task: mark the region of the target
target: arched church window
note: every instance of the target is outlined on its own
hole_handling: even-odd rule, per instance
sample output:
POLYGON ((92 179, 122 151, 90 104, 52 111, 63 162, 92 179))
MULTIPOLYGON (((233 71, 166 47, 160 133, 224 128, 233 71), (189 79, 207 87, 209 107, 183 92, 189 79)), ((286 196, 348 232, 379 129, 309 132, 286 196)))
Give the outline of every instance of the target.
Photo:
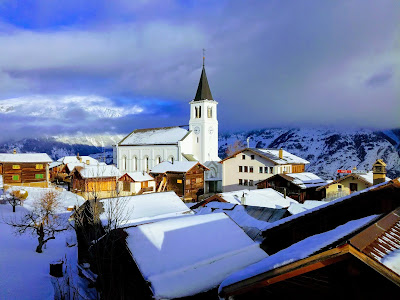
POLYGON ((198 118, 198 109, 199 108, 195 107, 195 118, 198 118))
POLYGON ((201 118, 201 106, 199 106, 199 117, 197 118, 201 118))
POLYGON ((123 156, 122 161, 122 169, 125 170, 127 169, 127 160, 126 156, 123 156))
POLYGON ((149 170, 149 158, 150 157, 146 156, 144 158, 143 165, 144 163, 143 170, 146 172, 150 171, 149 170))
POLYGON ((207 112, 208 118, 212 118, 212 107, 208 107, 207 112))
POLYGON ((171 154, 171 156, 169 156, 168 161, 172 163, 174 163, 174 158, 171 154))
POLYGON ((156 164, 160 164, 161 162, 161 156, 157 156, 156 159, 156 164))
POLYGON ((132 169, 135 171, 137 171, 138 168, 137 161, 138 160, 136 156, 135 155, 132 159, 133 167, 132 169))

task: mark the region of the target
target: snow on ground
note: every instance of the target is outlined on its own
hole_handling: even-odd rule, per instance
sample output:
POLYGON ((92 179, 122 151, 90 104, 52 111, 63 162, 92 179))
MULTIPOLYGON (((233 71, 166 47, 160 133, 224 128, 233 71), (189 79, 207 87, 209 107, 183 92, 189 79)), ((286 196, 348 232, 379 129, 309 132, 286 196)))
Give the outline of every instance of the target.
POLYGON ((22 214, 27 212, 27 208, 16 206, 16 213, 12 213, 12 207, 8 204, 0 204, 0 299, 5 299, 9 300, 18 299, 26 299, 39 300, 54 299, 54 289, 52 283, 52 278, 49 274, 50 263, 56 260, 62 259, 67 256, 72 264, 76 263, 77 254, 77 250, 76 246, 71 248, 66 247, 66 239, 71 240, 75 234, 73 230, 64 231, 57 235, 55 240, 49 240, 42 253, 36 253, 37 237, 29 234, 18 236, 14 235, 12 227, 2 221, 17 214, 22 214))

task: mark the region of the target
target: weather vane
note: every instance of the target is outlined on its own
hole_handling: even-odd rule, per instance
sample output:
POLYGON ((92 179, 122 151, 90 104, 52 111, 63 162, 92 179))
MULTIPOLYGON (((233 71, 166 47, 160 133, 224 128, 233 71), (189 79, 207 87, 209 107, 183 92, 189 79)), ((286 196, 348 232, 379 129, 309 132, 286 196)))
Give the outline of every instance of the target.
POLYGON ((203 68, 205 64, 205 51, 206 51, 203 47, 202 52, 203 50, 203 68))

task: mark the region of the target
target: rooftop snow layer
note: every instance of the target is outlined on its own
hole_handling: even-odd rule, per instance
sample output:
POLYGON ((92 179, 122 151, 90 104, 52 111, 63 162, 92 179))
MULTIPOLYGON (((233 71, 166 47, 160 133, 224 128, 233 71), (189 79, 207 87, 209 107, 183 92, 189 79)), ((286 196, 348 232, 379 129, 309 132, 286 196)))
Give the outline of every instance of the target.
POLYGON ((87 162, 88 160, 89 162, 89 164, 96 164, 100 163, 95 159, 89 156, 80 156, 81 160, 81 161, 76 157, 78 156, 67 156, 60 158, 56 161, 61 162, 64 164, 75 163, 79 163, 81 162, 86 164, 87 162))
POLYGON ((181 140, 188 134, 188 130, 180 127, 165 127, 163 128, 141 129, 135 130, 121 141, 118 145, 154 145, 177 144, 181 140))
POLYGON ((284 150, 282 150, 282 158, 279 158, 279 149, 269 149, 253 148, 251 149, 257 151, 266 156, 277 164, 309 164, 309 162, 308 161, 288 152, 284 150))
POLYGON ((176 161, 172 163, 168 161, 165 161, 153 167, 150 172, 152 173, 156 173, 175 172, 184 173, 188 171, 195 166, 198 162, 196 161, 176 161))
POLYGON ((326 204, 326 202, 314 200, 306 200, 305 202, 301 204, 299 203, 293 203, 289 206, 288 210, 292 215, 297 214, 304 211, 314 208, 321 205, 326 204))
POLYGON ((105 212, 100 215, 100 218, 105 225, 108 220, 108 212, 118 205, 122 206, 121 217, 123 220, 122 227, 131 226, 164 218, 180 216, 193 213, 178 196, 172 191, 167 192, 155 193, 132 196, 126 197, 112 198, 101 200, 103 204, 105 212))
POLYGON ((348 223, 341 225, 334 229, 320 234, 309 237, 282 250, 266 258, 261 261, 239 271, 226 278, 220 285, 219 290, 220 291, 225 287, 241 281, 250 278, 277 268, 308 257, 315 253, 363 227, 378 217, 378 215, 372 215, 361 219, 350 221, 348 223))
POLYGON ((45 153, 19 153, 15 154, 5 153, 0 153, 0 162, 21 163, 51 163, 52 159, 45 153))
POLYGON ((241 204, 241 198, 244 194, 245 198, 245 205, 264 207, 275 208, 285 208, 289 207, 293 203, 298 203, 297 201, 291 198, 287 197, 285 198, 283 194, 271 188, 264 189, 248 190, 247 189, 229 192, 226 192, 218 194, 221 198, 228 202, 236 204, 241 204))
POLYGON ((313 187, 317 187, 322 186, 327 184, 327 182, 316 175, 312 173, 308 172, 304 172, 300 173, 291 173, 283 174, 289 177, 293 178, 293 179, 292 183, 297 185, 298 186, 303 189, 305 189, 313 187))
POLYGON ((79 172, 83 178, 97 178, 116 177, 120 177, 121 173, 115 166, 111 165, 97 165, 95 166, 85 165, 84 168, 79 171, 79 172))
POLYGON ((154 178, 147 173, 139 172, 128 172, 130 173, 125 173, 130 177, 136 182, 140 182, 154 180, 154 178))
POLYGON ((195 216, 190 216, 143 225, 126 229, 128 234, 127 241, 128 246, 145 280, 150 283, 153 294, 156 299, 170 299, 194 295, 215 288, 229 275, 247 266, 266 258, 267 254, 255 243, 224 213, 195 216))

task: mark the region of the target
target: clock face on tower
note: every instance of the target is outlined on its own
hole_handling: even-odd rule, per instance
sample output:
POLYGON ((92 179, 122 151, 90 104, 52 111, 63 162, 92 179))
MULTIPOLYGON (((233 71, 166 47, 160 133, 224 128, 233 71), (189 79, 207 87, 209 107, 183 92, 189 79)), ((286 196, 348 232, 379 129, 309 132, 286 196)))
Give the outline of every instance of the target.
POLYGON ((208 130, 209 132, 209 134, 213 134, 214 130, 212 126, 210 126, 208 130))
POLYGON ((194 133, 198 135, 200 133, 200 129, 197 125, 194 129, 194 133))

